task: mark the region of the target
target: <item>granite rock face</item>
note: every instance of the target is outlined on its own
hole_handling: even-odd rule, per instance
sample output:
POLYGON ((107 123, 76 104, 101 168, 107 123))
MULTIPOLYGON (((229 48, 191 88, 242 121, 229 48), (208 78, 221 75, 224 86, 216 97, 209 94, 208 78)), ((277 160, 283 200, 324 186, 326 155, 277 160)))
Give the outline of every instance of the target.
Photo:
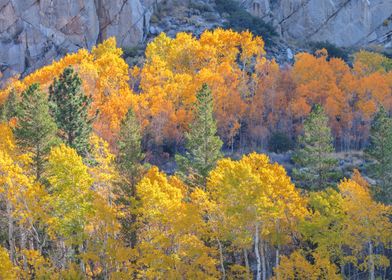
POLYGON ((264 19, 266 21, 272 23, 284 39, 289 40, 327 41, 338 46, 347 47, 355 47, 368 46, 373 44, 380 45, 386 48, 392 48, 392 0, 244 0, 238 0, 253 14, 264 19))
POLYGON ((18 73, 26 73, 62 56, 67 53, 76 51, 80 48, 90 48, 99 42, 111 36, 116 36, 120 46, 132 46, 142 41, 147 32, 154 5, 158 4, 159 0, 0 0, 0 70, 5 78, 18 73))
MULTIPOLYGON (((198 34, 207 29, 222 25, 222 18, 214 9, 214 0, 196 0, 180 2, 195 7, 205 5, 203 11, 193 8, 175 16, 179 0, 0 0, 0 71, 3 75, 3 79, 18 73, 26 74, 70 52, 74 52, 81 48, 90 48, 108 37, 115 36, 119 45, 123 47, 130 47, 145 41, 147 37, 151 38, 162 31, 167 31, 170 37, 181 30, 198 34), (161 21, 150 24, 153 13, 163 6, 167 8, 168 13, 161 21)), ((356 47, 378 45, 384 48, 392 48, 392 0, 237 0, 253 14, 273 24, 283 40, 293 43, 304 41, 328 41, 339 46, 356 47)))

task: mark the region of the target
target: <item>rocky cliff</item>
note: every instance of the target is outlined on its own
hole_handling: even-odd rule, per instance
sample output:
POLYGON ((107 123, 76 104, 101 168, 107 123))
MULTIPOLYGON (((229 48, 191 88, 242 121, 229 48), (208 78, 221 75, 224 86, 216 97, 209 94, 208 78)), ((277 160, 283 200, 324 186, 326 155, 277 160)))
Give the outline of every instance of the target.
POLYGON ((18 73, 22 73, 38 67, 62 56, 68 52, 73 52, 80 48, 90 48, 98 42, 110 36, 116 36, 121 46, 130 46, 142 41, 147 32, 154 5, 158 4, 159 0, 0 0, 0 70, 6 76, 18 73))
MULTIPOLYGON (((219 26, 225 21, 214 9, 214 0, 189 0, 185 1, 167 0, 0 0, 0 70, 5 77, 18 73, 24 74, 62 56, 68 52, 73 52, 80 48, 90 48, 107 37, 116 36, 118 43, 124 47, 129 47, 144 41, 148 35, 153 36, 160 32, 169 30, 172 37, 179 29, 199 33, 204 29, 219 26), (159 11, 161 6, 165 6, 166 12, 163 23, 152 17, 154 11, 159 11), (188 10, 178 9, 179 3, 187 4, 188 10), (182 11, 181 17, 176 16, 177 11, 182 11)), ((272 24, 284 40, 291 41, 328 41, 339 46, 366 46, 372 44, 377 44, 385 48, 391 48, 392 26, 392 0, 236 0, 253 14, 272 24)))
POLYGON ((392 48, 392 0, 244 0, 239 0, 251 13, 273 24, 282 37, 288 40, 304 41, 327 41, 338 46, 351 47, 359 47, 373 45, 378 45, 384 48, 392 48))

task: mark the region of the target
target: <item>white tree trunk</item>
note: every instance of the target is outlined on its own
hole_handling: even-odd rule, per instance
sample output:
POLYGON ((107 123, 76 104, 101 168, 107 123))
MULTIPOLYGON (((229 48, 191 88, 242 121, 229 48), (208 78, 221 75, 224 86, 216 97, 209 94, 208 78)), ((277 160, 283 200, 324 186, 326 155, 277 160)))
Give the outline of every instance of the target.
POLYGON ((263 240, 260 240, 261 248, 261 254, 262 270, 262 280, 266 280, 267 279, 266 274, 267 276, 266 260, 264 248, 265 247, 264 244, 263 240))
POLYGON ((222 274, 222 279, 225 280, 226 278, 226 274, 224 265, 223 250, 222 245, 219 239, 217 237, 218 248, 219 246, 220 262, 222 274))
POLYGON ((254 246, 257 263, 257 267, 256 280, 261 280, 261 258, 259 248, 259 226, 257 222, 255 230, 255 242, 254 246))
POLYGON ((371 241, 369 241, 369 273, 369 279, 371 280, 375 280, 375 269, 373 253, 373 246, 371 241))
POLYGON ((12 215, 12 207, 9 201, 7 201, 6 206, 7 215, 8 221, 8 238, 10 250, 10 258, 13 263, 15 263, 15 244, 14 227, 14 223, 12 215))
POLYGON ((276 252, 275 266, 276 270, 276 280, 279 280, 279 274, 278 269, 280 256, 279 247, 277 247, 276 252))

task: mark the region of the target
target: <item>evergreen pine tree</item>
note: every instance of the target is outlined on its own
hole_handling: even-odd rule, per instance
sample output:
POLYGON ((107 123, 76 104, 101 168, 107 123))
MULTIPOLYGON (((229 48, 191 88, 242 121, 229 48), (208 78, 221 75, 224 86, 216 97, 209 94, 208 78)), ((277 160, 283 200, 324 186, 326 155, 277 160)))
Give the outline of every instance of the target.
POLYGON ((140 170, 141 164, 144 158, 144 155, 142 151, 141 143, 142 137, 140 127, 137 119, 132 109, 129 109, 125 118, 121 124, 118 140, 118 157, 117 155, 118 166, 121 172, 126 175, 127 179, 131 185, 135 185, 138 180, 138 174, 140 170))
POLYGON ((376 193, 376 197, 382 201, 388 203, 392 203, 392 120, 388 115, 388 114, 382 106, 373 119, 370 132, 370 145, 365 151, 365 156, 372 161, 367 167, 368 174, 379 180, 380 188, 376 193))
POLYGON ((43 166, 50 149, 56 142, 58 140, 56 136, 57 130, 56 124, 50 115, 49 106, 47 95, 41 92, 38 84, 32 84, 27 90, 22 93, 21 102, 19 103, 17 112, 18 124, 15 130, 15 135, 19 145, 28 151, 32 153, 36 178, 38 180, 40 179, 43 171, 43 166))
POLYGON ((208 85, 204 84, 202 88, 197 94, 197 100, 194 106, 195 119, 190 126, 190 130, 185 135, 186 145, 185 143, 186 152, 184 156, 180 155, 176 155, 176 160, 179 169, 179 173, 190 185, 206 187, 206 180, 211 170, 215 167, 216 163, 222 156, 221 150, 223 143, 217 134, 217 126, 213 116, 213 98, 208 85))
POLYGON ((50 94, 49 98, 51 102, 53 115, 58 127, 62 131, 61 136, 66 144, 76 150, 81 155, 86 155, 89 150, 89 136, 92 130, 92 123, 93 119, 88 116, 89 111, 92 100, 91 96, 86 96, 81 89, 82 82, 77 73, 75 73, 72 67, 67 67, 63 72, 58 79, 56 77, 49 89, 50 94))
POLYGON ((0 121, 4 121, 6 122, 15 117, 16 117, 17 112, 18 98, 17 94, 12 90, 9 94, 5 102, 4 103, 0 108, 0 121))
POLYGON ((330 185, 338 175, 337 168, 337 160, 333 156, 334 148, 332 142, 331 130, 328 125, 328 118, 320 105, 315 105, 312 111, 304 123, 304 134, 299 137, 299 149, 294 153, 293 160, 299 169, 293 169, 293 176, 299 183, 299 185, 312 190, 322 189, 330 185))
POLYGON ((129 109, 125 118, 121 124, 118 140, 118 150, 117 161, 118 167, 123 179, 120 186, 122 193, 119 197, 118 203, 126 206, 125 208, 130 210, 130 212, 122 218, 122 229, 127 240, 133 248, 136 244, 137 238, 137 234, 135 226, 136 224, 137 216, 134 210, 137 205, 136 185, 143 175, 143 171, 144 169, 142 163, 144 156, 142 149, 141 142, 142 138, 141 131, 138 121, 132 109, 129 109))

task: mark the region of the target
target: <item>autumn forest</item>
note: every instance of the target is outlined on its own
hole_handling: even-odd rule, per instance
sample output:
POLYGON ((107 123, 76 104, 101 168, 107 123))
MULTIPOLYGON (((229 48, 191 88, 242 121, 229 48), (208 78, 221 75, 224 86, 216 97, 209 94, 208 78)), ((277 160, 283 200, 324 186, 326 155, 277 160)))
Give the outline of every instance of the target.
POLYGON ((392 279, 392 60, 381 54, 362 50, 354 54, 350 62, 329 55, 325 49, 297 54, 292 65, 281 65, 266 57, 263 39, 249 32, 215 29, 197 37, 179 32, 174 39, 162 33, 148 44, 142 64, 130 67, 124 60, 122 49, 117 47, 115 38, 111 38, 89 50, 82 49, 28 75, 8 79, 0 92, 0 279, 255 279, 259 280, 342 279, 392 279), (342 170, 338 155, 346 157, 351 154, 359 155, 361 162, 342 170), (290 168, 272 159, 272 153, 290 156, 290 168), (168 170, 162 167, 168 163, 175 167, 168 170))

